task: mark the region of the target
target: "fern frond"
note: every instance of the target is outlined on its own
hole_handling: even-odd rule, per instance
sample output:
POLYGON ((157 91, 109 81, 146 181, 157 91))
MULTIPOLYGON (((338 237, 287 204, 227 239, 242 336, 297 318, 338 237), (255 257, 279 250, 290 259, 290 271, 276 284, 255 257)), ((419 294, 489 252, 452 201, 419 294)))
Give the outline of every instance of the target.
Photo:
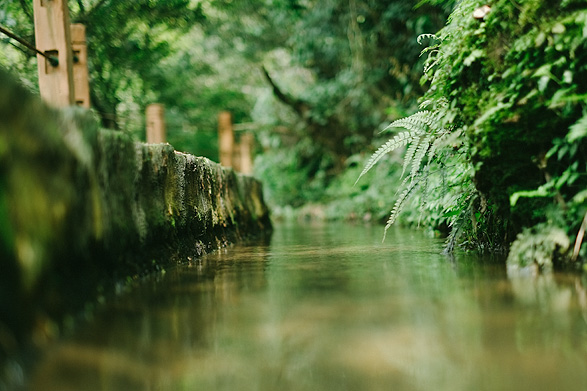
POLYGON ((438 35, 427 33, 423 34, 420 34, 417 38, 417 43, 421 45, 423 40, 426 39, 430 39, 440 41, 442 40, 437 36, 438 35))
POLYGON ((427 165, 430 165, 436 156, 437 152, 437 150, 442 149, 442 145, 444 145, 445 140, 446 136, 450 134, 450 132, 448 131, 444 131, 439 134, 437 134, 435 138, 431 142, 430 149, 429 147, 428 154, 428 160, 427 165))
MULTIPOLYGON (((423 215, 423 211, 427 208, 428 202, 429 172, 429 165, 426 165, 423 169, 422 175, 419 177, 423 179, 423 183, 421 186, 421 196, 420 211, 418 219, 418 227, 420 227, 420 223, 423 215)), ((422 182, 422 180, 419 181, 422 182)))
POLYGON ((408 197, 415 188, 416 186, 416 182, 412 183, 404 190, 396 201, 393 208, 389 218, 386 224, 384 231, 383 242, 385 239, 387 231, 396 220, 399 214, 402 210, 408 197))
POLYGON ((423 73, 426 74, 427 74, 429 70, 435 67, 439 62, 440 61, 436 58, 433 58, 435 59, 428 61, 428 59, 424 65, 423 73))
POLYGON ((420 140, 416 139, 410 146, 407 150, 404 156, 404 159, 402 171, 400 178, 402 178, 406 171, 413 158, 416 153, 420 140))
POLYGON ((420 170, 421 165, 425 155, 429 151, 431 144, 432 136, 428 135, 421 141, 415 154, 413 160, 410 175, 411 181, 412 183, 420 170))
POLYGON ((400 147, 405 146, 409 142, 415 138, 419 137, 423 132, 419 130, 413 130, 411 131, 406 131, 400 133, 384 144, 373 154, 367 163, 365 167, 357 179, 355 183, 356 184, 362 176, 366 173, 386 154, 400 147))
POLYGON ((409 180, 410 178, 408 175, 407 177, 403 179, 401 183, 397 188, 396 193, 395 191, 394 196, 395 196, 402 190, 409 180))
POLYGON ((450 223, 451 230, 449 235, 445 243, 445 247, 442 253, 448 255, 453 254, 457 241, 459 238, 461 230, 464 224, 464 219, 460 218, 456 218, 450 223))
POLYGON ((419 57, 422 57, 424 54, 429 53, 427 60, 434 56, 434 57, 438 57, 437 54, 440 53, 438 49, 439 45, 435 45, 424 48, 421 52, 420 51, 419 57))
POLYGON ((399 119, 393 122, 383 129, 382 132, 388 130, 392 128, 404 128, 407 130, 421 134, 426 133, 428 129, 434 132, 440 130, 439 123, 436 117, 437 111, 422 110, 408 117, 399 119))
POLYGON ((421 109, 425 109, 423 108, 427 107, 433 103, 434 103, 434 100, 430 99, 427 99, 420 103, 419 108, 421 109))

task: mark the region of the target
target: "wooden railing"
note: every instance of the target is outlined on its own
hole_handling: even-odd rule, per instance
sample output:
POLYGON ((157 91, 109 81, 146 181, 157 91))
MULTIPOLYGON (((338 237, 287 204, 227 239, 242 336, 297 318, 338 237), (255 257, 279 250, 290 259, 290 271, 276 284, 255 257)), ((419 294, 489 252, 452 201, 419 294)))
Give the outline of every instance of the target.
MULTIPOLYGON (((34 0, 34 17, 38 64, 39 87, 41 96, 47 103, 55 107, 64 107, 74 105, 90 108, 90 93, 85 26, 80 24, 70 24, 67 0, 34 0)), ((232 168, 246 174, 253 174, 253 155, 254 138, 247 125, 239 126, 232 123, 231 112, 223 111, 218 117, 219 156, 221 165, 232 168), (239 131, 239 135, 235 138, 235 130, 239 131)), ((146 143, 154 144, 166 142, 165 109, 162 104, 154 103, 146 107, 146 143)))

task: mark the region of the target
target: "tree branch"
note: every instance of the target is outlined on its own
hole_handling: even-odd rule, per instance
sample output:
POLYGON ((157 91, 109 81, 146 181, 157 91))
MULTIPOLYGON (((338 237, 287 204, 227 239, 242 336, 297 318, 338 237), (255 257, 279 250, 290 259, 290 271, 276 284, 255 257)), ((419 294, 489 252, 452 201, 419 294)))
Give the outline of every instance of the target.
POLYGON ((83 3, 83 0, 77 0, 78 6, 79 6, 80 14, 81 15, 85 15, 85 7, 83 3))
POLYGON ((27 3, 26 0, 19 0, 19 2, 23 11, 28 18, 29 18, 31 22, 34 20, 34 17, 31 10, 30 6, 31 5, 27 3))
POLYGON ((347 128, 341 125, 338 119, 332 115, 327 118, 325 123, 321 123, 316 121, 308 114, 312 108, 309 103, 300 99, 296 99, 285 93, 280 89, 263 66, 262 69, 264 76, 272 87, 274 95, 283 103, 292 108, 301 118, 307 126, 306 130, 313 140, 333 153, 337 157, 341 157, 334 160, 335 171, 339 171, 344 161, 345 153, 344 139, 349 133, 347 128), (333 137, 333 131, 338 133, 338 137, 333 137))
POLYGON ((30 52, 11 42, 7 40, 6 42, 7 44, 12 46, 16 49, 23 53, 26 57, 27 59, 31 57, 33 57, 30 52))
POLYGON ((264 66, 262 66, 262 70, 265 77, 268 82, 272 86, 274 95, 283 103, 289 106, 300 116, 305 119, 305 115, 309 110, 310 108, 308 104, 302 100, 296 99, 285 93, 279 88, 271 77, 268 72, 264 66))
POLYGON ((53 66, 57 66, 58 62, 57 58, 50 56, 46 53, 39 50, 33 45, 0 25, 0 33, 1 33, 7 36, 11 39, 15 40, 30 50, 46 58, 53 66))

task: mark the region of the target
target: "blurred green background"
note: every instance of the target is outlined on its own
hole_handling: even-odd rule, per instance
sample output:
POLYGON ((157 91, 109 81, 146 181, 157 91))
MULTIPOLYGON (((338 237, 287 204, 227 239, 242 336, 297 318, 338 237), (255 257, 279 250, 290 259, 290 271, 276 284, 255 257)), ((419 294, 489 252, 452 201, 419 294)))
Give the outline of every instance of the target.
MULTIPOLYGON (((265 182, 267 200, 278 210, 317 202, 322 203, 363 193, 369 185, 353 188, 357 166, 370 154, 371 146, 381 142, 378 133, 387 122, 413 112, 424 89, 419 82, 422 72, 421 46, 415 41, 419 34, 436 32, 444 25, 452 4, 418 6, 418 1, 393 0, 377 1, 355 0, 213 0, 133 1, 79 0, 69 2, 71 21, 86 24, 88 42, 92 108, 100 116, 103 126, 131 133, 139 139, 145 139, 144 111, 147 104, 156 102, 165 104, 168 142, 178 150, 218 160, 217 117, 221 110, 231 111, 235 124, 247 123, 255 135, 255 175, 265 182)), ((0 34, 0 64, 15 74, 32 90, 37 90, 36 55, 7 37, 0 34)), ((32 43, 34 39, 32 3, 24 1, 0 1, 0 24, 32 43)), ((356 210, 350 206, 328 214, 333 217, 351 217, 374 212, 381 218, 385 215, 390 201, 375 191, 363 197, 380 199, 356 210)))

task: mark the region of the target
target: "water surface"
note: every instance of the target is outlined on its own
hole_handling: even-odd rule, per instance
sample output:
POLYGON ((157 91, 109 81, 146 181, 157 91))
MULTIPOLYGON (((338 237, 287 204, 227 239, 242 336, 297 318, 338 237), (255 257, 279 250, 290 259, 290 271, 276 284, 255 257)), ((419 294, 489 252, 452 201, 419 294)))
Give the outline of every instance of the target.
POLYGON ((345 225, 278 225, 270 242, 235 246, 152 278, 111 300, 97 311, 93 320, 80 326, 74 335, 49 348, 32 377, 30 390, 127 390, 534 390, 587 390, 587 297, 581 276, 555 274, 533 278, 507 278, 504 266, 463 256, 450 259, 440 254, 442 242, 415 231, 392 230, 382 245, 382 228, 345 225))

